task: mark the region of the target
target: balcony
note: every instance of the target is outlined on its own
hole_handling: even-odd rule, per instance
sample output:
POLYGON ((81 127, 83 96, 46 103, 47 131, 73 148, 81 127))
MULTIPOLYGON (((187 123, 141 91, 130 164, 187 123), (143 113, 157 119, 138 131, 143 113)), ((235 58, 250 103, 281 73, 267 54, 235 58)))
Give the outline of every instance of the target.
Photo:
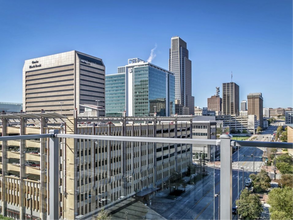
MULTIPOLYGON (((275 148, 289 149, 291 144, 256 141, 232 141, 228 135, 224 135, 218 140, 192 139, 137 137, 83 135, 73 134, 59 134, 55 130, 50 134, 0 137, 0 141, 3 147, 9 143, 19 143, 20 139, 27 140, 26 143, 39 143, 31 140, 44 138, 49 141, 50 174, 46 170, 41 172, 40 167, 26 166, 22 175, 39 175, 43 172, 49 177, 50 210, 52 210, 52 215, 59 218, 59 192, 68 199, 74 200, 79 204, 84 204, 84 198, 100 198, 98 208, 79 218, 86 218, 97 213, 101 208, 116 207, 122 200, 136 196, 146 196, 143 192, 147 192, 147 205, 166 218, 187 219, 220 219, 234 219, 238 217, 232 214, 232 207, 236 207, 236 201, 244 187, 251 189, 246 183, 251 173, 258 173, 262 169, 266 169, 264 158, 268 156, 268 149, 275 148), (96 167, 90 160, 90 156, 85 160, 77 159, 75 150, 84 148, 85 141, 77 141, 75 146, 68 145, 66 149, 66 160, 60 163, 60 141, 70 143, 76 140, 96 140, 87 142, 85 150, 94 152, 94 147, 103 149, 102 153, 97 152, 95 159, 100 161, 103 166, 96 167), (192 148, 200 148, 199 159, 192 165, 192 148), (180 177, 184 181, 179 184, 170 184, 172 174, 180 177), (118 155, 116 151, 109 151, 110 146, 119 148, 122 153, 118 155), (60 191, 61 181, 64 185, 65 179, 67 183, 64 193, 60 191), (83 166, 82 171, 75 172, 75 166, 83 166), (162 202, 170 199, 169 205, 171 208, 163 210, 168 206, 162 202), (216 153, 215 146, 220 147, 220 158, 216 153), (60 164, 66 166, 66 175, 60 164), (159 147, 164 150, 156 152, 159 147), (207 153, 213 153, 206 157, 207 153), (140 150, 134 151, 135 147, 140 150), (175 194, 170 193, 171 189, 175 194), (181 194, 176 196, 176 192, 181 194), (61 180, 56 173, 60 175, 61 180)), ((2 162, 0 166, 2 173, 2 178, 8 177, 10 172, 20 172, 20 165, 8 163, 5 169, 2 162)), ((39 155, 25 153, 25 159, 31 161, 42 162, 39 155)), ((20 154, 16 152, 7 152, 8 158, 19 159, 20 154)), ((267 169, 273 180, 278 174, 267 169)), ((40 191, 46 180, 40 180, 40 191)))

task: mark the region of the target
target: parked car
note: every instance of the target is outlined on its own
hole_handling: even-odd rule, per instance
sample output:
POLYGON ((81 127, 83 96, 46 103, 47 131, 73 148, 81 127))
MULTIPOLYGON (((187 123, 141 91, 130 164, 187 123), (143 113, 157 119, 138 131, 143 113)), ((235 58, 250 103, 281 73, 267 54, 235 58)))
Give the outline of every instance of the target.
POLYGON ((233 215, 237 215, 237 206, 233 207, 232 208, 232 213, 233 215))
POLYGON ((246 178, 245 185, 246 187, 250 187, 252 185, 252 181, 249 177, 247 180, 246 178))

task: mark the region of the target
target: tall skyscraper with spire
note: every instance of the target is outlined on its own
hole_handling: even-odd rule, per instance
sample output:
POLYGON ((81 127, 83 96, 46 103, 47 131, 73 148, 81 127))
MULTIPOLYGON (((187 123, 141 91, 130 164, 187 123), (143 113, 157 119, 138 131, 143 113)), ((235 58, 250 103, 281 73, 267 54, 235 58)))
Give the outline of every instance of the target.
POLYGON ((194 114, 194 98, 192 95, 192 75, 191 66, 192 62, 189 59, 189 53, 187 49, 187 45, 185 41, 183 41, 180 37, 176 36, 171 38, 171 47, 169 51, 169 70, 175 74, 175 103, 180 106, 180 108, 175 108, 175 113, 180 114, 194 114))

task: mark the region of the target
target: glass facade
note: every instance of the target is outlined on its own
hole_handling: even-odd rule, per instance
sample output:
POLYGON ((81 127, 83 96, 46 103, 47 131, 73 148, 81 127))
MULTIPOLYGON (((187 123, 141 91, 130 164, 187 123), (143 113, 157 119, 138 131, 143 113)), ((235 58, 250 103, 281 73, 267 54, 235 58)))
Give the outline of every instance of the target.
POLYGON ((134 68, 133 79, 133 86, 132 84, 133 90, 133 112, 134 116, 148 116, 149 114, 149 102, 148 104, 149 96, 149 67, 147 66, 140 66, 134 68))
POLYGON ((169 75, 168 77, 169 83, 169 89, 168 87, 169 93, 168 93, 169 95, 169 115, 175 114, 175 77, 173 75, 169 75))
POLYGON ((105 93, 106 105, 106 116, 122 116, 122 114, 125 110, 125 74, 113 74, 109 75, 106 75, 105 85, 105 89, 106 95, 105 93))
POLYGON ((130 63, 124 67, 118 67, 118 74, 106 75, 105 87, 106 95, 106 116, 122 116, 122 112, 127 111, 127 116, 153 116, 156 111, 157 116, 169 116, 175 113, 175 76, 170 72, 138 59, 131 59, 130 63))
POLYGON ((133 82, 133 102, 133 111, 135 116, 143 116, 154 115, 154 112, 156 112, 158 116, 167 116, 174 113, 175 107, 175 77, 159 69, 149 65, 145 66, 134 67, 133 82))
POLYGON ((150 113, 153 114, 156 108, 157 117, 158 116, 166 116, 168 113, 166 107, 166 105, 168 97, 168 93, 166 80, 168 80, 168 74, 158 69, 151 67, 149 67, 149 76, 150 74, 149 81, 150 88, 149 91, 149 101, 150 113))

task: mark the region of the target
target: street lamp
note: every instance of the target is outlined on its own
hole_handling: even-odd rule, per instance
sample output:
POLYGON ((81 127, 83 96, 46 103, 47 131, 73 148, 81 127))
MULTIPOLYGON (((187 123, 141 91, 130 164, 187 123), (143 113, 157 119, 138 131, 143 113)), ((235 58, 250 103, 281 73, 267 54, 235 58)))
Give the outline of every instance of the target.
MULTIPOLYGON (((218 208, 217 206, 218 210, 218 219, 220 219, 220 192, 219 194, 215 194, 214 197, 217 198, 218 198, 218 208)), ((216 218, 215 217, 215 219, 216 219, 216 218)))
POLYGON ((255 166, 254 159, 254 155, 252 153, 251 156, 253 159, 253 174, 255 171, 255 166))
POLYGON ((243 166, 239 167, 242 169, 242 190, 244 187, 244 167, 243 166))

